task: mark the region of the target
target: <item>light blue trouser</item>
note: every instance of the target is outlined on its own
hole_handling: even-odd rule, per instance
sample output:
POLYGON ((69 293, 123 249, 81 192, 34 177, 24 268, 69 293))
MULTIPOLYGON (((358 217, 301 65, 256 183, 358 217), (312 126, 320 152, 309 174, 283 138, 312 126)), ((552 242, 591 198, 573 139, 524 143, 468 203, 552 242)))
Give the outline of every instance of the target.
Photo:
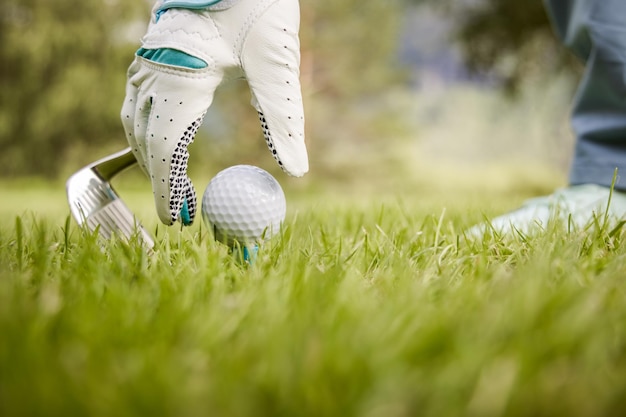
POLYGON ((545 0, 546 6, 557 34, 566 46, 586 63, 585 74, 580 83, 574 102, 572 117, 572 125, 577 138, 575 153, 570 174, 570 184, 590 183, 610 186, 615 168, 623 179, 617 183, 616 188, 626 190, 626 0, 545 0))

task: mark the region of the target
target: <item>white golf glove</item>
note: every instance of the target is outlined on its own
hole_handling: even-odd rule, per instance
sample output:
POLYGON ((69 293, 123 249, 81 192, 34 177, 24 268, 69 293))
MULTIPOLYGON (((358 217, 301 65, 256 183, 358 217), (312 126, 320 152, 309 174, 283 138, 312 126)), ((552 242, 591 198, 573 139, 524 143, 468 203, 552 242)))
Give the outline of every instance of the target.
POLYGON ((223 0, 222 5, 217 1, 187 1, 165 0, 155 6, 153 17, 138 54, 129 68, 125 102, 120 113, 128 141, 139 164, 151 180, 157 212, 162 223, 170 225, 180 218, 183 224, 192 224, 196 210, 196 197, 193 185, 187 174, 188 154, 187 147, 192 141, 213 99, 215 89, 224 80, 245 77, 251 90, 252 104, 258 112, 266 141, 273 156, 284 171, 293 176, 303 176, 308 170, 308 160, 304 137, 304 116, 299 77, 299 0, 223 0), (154 57, 161 51, 177 54, 176 64, 165 64, 154 57))

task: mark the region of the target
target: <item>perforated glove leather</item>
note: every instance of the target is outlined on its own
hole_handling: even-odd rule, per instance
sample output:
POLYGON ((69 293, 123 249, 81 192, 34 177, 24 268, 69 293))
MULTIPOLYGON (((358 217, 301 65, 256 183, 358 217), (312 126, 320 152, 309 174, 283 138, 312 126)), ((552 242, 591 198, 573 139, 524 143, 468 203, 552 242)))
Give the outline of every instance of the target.
POLYGON ((248 82, 252 97, 251 103, 258 113, 266 142, 274 158, 284 171, 293 176, 303 176, 308 170, 308 160, 304 137, 304 116, 299 75, 300 54, 299 47, 299 5, 297 0, 239 0, 224 10, 166 8, 163 1, 156 5, 140 51, 172 51, 201 65, 165 64, 152 59, 152 54, 139 53, 129 68, 125 102, 120 113, 127 139, 140 166, 151 179, 157 213, 163 224, 171 225, 179 219, 186 225, 194 220, 197 205, 194 187, 187 173, 189 155, 188 149, 213 99, 215 89, 225 80, 244 77, 248 82))

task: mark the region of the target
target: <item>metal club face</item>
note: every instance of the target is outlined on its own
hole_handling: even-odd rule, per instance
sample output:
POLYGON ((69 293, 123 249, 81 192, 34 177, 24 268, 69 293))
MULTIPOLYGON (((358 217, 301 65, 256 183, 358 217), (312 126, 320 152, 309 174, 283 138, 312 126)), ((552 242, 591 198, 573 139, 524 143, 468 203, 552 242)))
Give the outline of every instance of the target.
POLYGON ((126 240, 136 237, 141 240, 146 248, 150 250, 154 247, 154 242, 151 236, 139 223, 132 212, 125 204, 110 184, 110 180, 118 174, 137 162, 129 147, 124 150, 97 161, 83 168, 71 176, 66 183, 66 190, 71 213, 79 225, 85 225, 92 231, 98 230, 100 237, 108 240, 114 235, 126 240))

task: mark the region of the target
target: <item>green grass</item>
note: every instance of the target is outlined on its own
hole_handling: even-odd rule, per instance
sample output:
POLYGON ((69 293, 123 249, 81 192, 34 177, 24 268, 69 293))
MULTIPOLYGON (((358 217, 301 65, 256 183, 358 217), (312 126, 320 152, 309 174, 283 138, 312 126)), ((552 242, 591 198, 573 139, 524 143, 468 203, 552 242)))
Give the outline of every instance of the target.
POLYGON ((626 253, 623 230, 604 228, 566 233, 555 228, 527 240, 489 238, 479 243, 463 240, 462 229, 490 214, 515 205, 525 196, 493 196, 488 204, 469 197, 452 200, 441 195, 410 196, 402 200, 372 196, 356 202, 335 196, 296 197, 291 204, 283 233, 264 245, 254 266, 243 269, 198 223, 188 230, 158 228, 158 251, 150 257, 137 246, 111 242, 103 247, 69 220, 59 190, 33 192, 23 213, 5 204, 26 192, 18 187, 6 187, 0 226, 0 416, 72 415, 107 416, 167 415, 172 416, 616 416, 626 410, 626 253))

